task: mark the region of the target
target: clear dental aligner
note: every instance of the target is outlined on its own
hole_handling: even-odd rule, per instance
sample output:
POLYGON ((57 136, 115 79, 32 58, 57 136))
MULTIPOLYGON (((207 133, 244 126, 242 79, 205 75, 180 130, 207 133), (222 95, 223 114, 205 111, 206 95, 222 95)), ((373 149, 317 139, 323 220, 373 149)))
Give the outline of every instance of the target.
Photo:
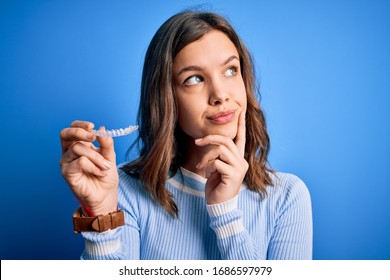
POLYGON ((125 128, 109 130, 101 131, 96 130, 92 130, 92 134, 93 132, 96 136, 111 137, 117 137, 124 136, 130 134, 139 128, 137 127, 139 126, 130 126, 126 128, 125 128))

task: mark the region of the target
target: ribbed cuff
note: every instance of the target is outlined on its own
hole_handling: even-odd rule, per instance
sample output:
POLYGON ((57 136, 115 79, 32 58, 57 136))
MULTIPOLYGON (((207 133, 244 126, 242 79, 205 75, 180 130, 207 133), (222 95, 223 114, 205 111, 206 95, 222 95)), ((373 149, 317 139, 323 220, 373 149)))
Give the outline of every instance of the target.
POLYGON ((211 217, 216 217, 224 215, 232 211, 238 207, 238 195, 233 198, 225 202, 217 204, 210 205, 206 205, 207 209, 208 212, 211 217))
POLYGON ((210 216, 210 226, 216 234, 218 239, 224 239, 238 234, 244 231, 244 227, 242 218, 242 214, 238 207, 238 195, 232 199, 222 203, 213 205, 206 205, 208 212, 210 216))
POLYGON ((97 243, 86 240, 85 241, 85 253, 91 256, 98 256, 109 255, 114 253, 119 249, 121 244, 120 240, 114 240, 102 243, 97 243))
POLYGON ((243 219, 239 219, 237 220, 236 220, 223 226, 214 228, 214 230, 216 234, 218 239, 223 239, 228 238, 232 236, 236 235, 244 231, 244 226, 242 220, 243 219))
POLYGON ((81 233, 85 239, 85 253, 91 256, 100 256, 112 254, 116 252, 121 246, 120 238, 118 238, 117 234, 120 230, 119 228, 110 230, 100 233, 94 232, 87 232, 81 233))

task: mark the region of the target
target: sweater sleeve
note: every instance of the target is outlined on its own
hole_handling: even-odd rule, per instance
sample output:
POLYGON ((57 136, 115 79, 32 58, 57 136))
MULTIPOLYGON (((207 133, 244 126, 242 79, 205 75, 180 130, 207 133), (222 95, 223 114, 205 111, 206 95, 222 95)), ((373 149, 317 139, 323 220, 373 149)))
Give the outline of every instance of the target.
POLYGON ((267 259, 312 259, 312 241, 313 237, 312 222, 312 217, 311 200, 309 192, 304 182, 294 175, 289 174, 288 179, 284 182, 285 194, 280 208, 276 210, 276 220, 271 238, 268 246, 267 259))
POLYGON ((222 259, 231 260, 259 259, 259 251, 252 238, 244 227, 242 213, 237 207, 238 203, 238 195, 235 198, 223 203, 212 205, 207 205, 207 210, 210 217, 210 226, 215 232, 217 237, 218 247, 220 251, 222 259))
MULTIPOLYGON (((270 239, 267 245, 267 259, 312 259, 312 216, 310 195, 306 186, 299 178, 293 175, 289 174, 280 186, 282 191, 272 192, 268 198, 273 203, 268 203, 269 207, 273 208, 268 210, 274 215, 275 223, 268 222, 267 227, 273 227, 269 229, 271 233, 270 239), (281 201, 280 206, 276 206, 278 200, 281 201)), ((244 225, 242 212, 238 208, 238 196, 231 200, 217 205, 207 205, 207 209, 210 217, 210 226, 216 234, 218 245, 222 259, 261 259, 265 252, 260 252, 258 246, 244 225)))
POLYGON ((140 239, 138 222, 137 222, 139 215, 137 205, 137 195, 134 189, 134 181, 122 171, 119 170, 118 206, 118 208, 125 211, 125 225, 116 229, 107 231, 102 233, 90 232, 83 232, 82 235, 85 240, 85 249, 81 256, 81 259, 92 260, 139 259, 140 257, 140 239))

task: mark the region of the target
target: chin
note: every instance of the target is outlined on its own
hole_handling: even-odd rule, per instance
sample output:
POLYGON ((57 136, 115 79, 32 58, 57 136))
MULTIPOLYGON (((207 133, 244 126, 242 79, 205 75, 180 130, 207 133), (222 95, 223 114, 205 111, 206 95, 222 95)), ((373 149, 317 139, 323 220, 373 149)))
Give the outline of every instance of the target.
POLYGON ((235 138, 237 134, 237 130, 235 129, 224 127, 219 127, 221 128, 217 128, 210 131, 209 135, 218 135, 225 136, 231 139, 233 139, 235 138))

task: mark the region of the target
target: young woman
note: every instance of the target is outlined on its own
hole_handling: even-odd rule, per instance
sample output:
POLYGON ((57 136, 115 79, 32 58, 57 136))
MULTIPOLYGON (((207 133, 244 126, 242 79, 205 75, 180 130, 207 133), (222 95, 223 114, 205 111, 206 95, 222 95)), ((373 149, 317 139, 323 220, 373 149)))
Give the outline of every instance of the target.
POLYGON ((140 157, 133 162, 121 164, 117 170, 113 138, 96 137, 91 132, 94 126, 91 122, 77 121, 60 133, 63 151, 61 166, 64 178, 83 206, 75 217, 98 224, 104 219, 91 217, 107 217, 110 230, 95 232, 90 228, 82 234, 86 241, 82 259, 310 259, 312 255, 312 223, 310 195, 304 183, 297 176, 272 171, 266 164, 270 145, 264 116, 256 97, 257 90, 251 56, 243 43, 230 24, 221 16, 213 13, 187 11, 173 16, 162 25, 153 37, 146 54, 142 78, 141 97, 138 114, 139 130, 140 157), (115 226, 114 216, 118 209, 124 211, 124 226, 115 226), (96 140, 100 143, 99 149, 91 143, 96 140))

